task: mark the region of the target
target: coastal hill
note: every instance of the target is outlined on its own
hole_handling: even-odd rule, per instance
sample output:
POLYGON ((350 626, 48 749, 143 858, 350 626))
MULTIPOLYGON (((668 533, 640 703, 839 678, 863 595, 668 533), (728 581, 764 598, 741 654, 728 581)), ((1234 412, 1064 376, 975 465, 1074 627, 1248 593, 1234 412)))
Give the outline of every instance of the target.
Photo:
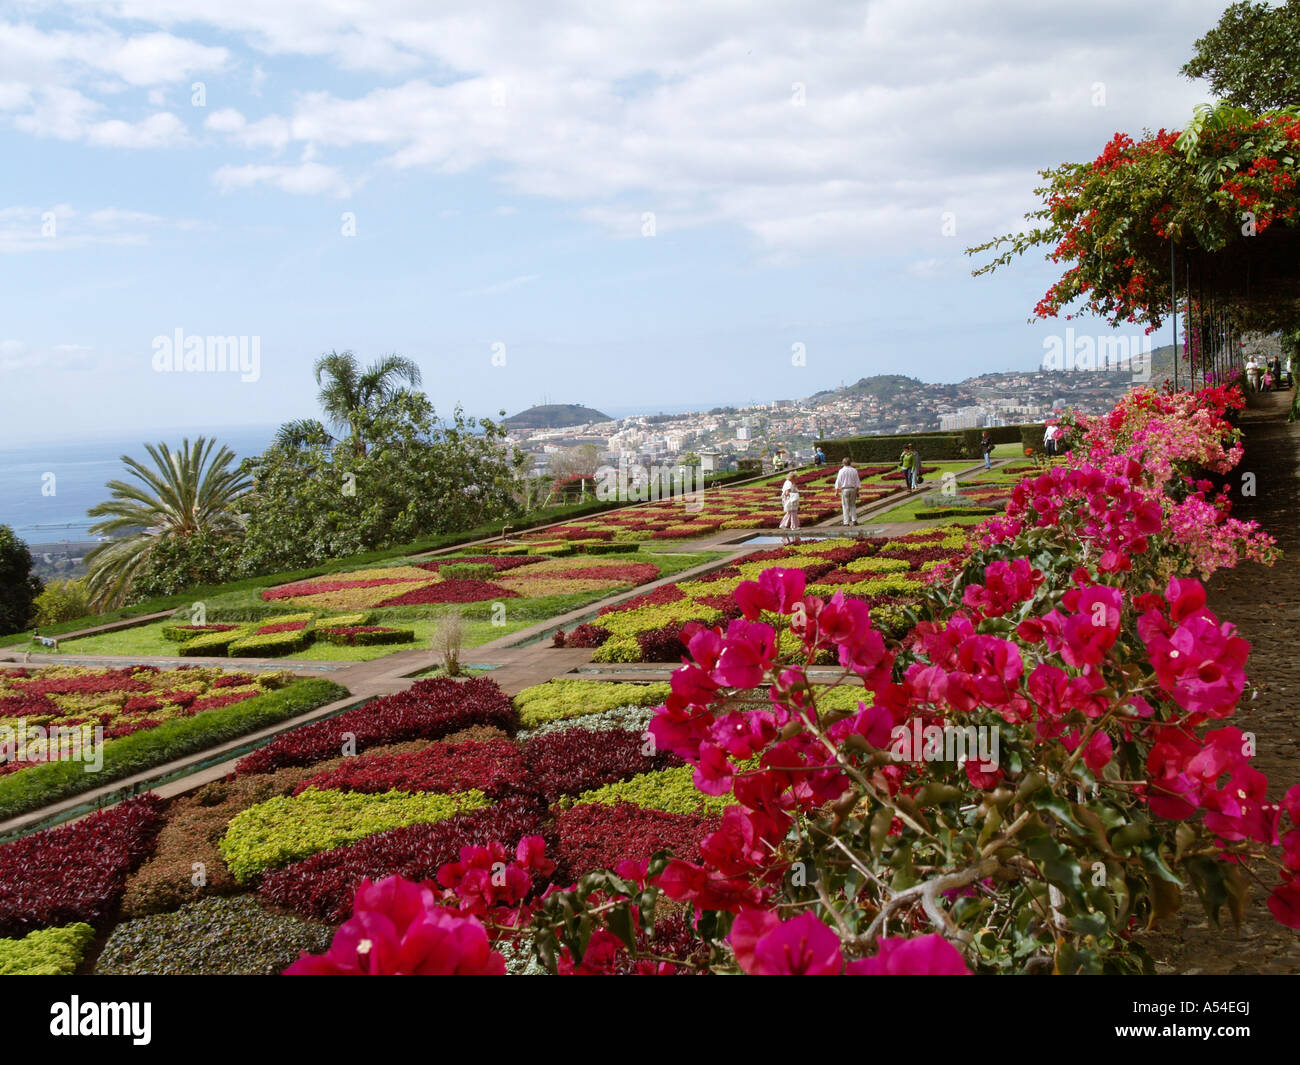
POLYGON ((599 411, 577 404, 544 404, 531 407, 505 419, 505 425, 512 429, 560 428, 613 420, 609 416, 599 411))

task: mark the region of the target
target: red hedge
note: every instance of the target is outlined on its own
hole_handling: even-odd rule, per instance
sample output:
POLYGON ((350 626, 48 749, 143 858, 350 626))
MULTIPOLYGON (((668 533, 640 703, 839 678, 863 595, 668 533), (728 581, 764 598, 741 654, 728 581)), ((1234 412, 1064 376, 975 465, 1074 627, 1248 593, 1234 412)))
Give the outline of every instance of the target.
POLYGON ((581 804, 559 814, 554 822, 557 841, 555 857, 569 878, 575 879, 595 869, 612 869, 623 860, 647 861, 658 850, 671 849, 680 859, 699 860, 699 843, 704 837, 718 829, 721 818, 699 815, 684 815, 642 808, 630 803, 612 804, 581 804))
POLYGON ((565 795, 575 795, 583 791, 630 778, 641 773, 683 764, 680 759, 666 751, 647 756, 641 752, 646 741, 640 733, 624 729, 615 729, 596 731, 578 728, 538 736, 524 746, 523 758, 530 774, 530 786, 549 803, 565 795))
POLYGON ((150 852, 163 820, 160 800, 151 793, 92 814, 72 824, 41 831, 0 846, 0 936, 17 938, 37 929, 83 921, 95 925, 110 917, 118 904, 128 875, 150 852))
POLYGON ((334 717, 297 728, 244 757, 236 766, 238 773, 263 773, 287 766, 302 766, 341 754, 346 732, 355 735, 356 749, 420 738, 437 739, 474 725, 488 725, 512 732, 518 727, 518 717, 506 694, 490 678, 480 677, 461 682, 445 678, 417 681, 406 691, 383 697, 334 717))
POLYGON ((395 789, 410 792, 456 792, 477 788, 495 799, 531 790, 528 771, 517 745, 504 739, 455 744, 435 743, 417 752, 358 757, 335 769, 318 774, 298 784, 295 795, 310 787, 319 789, 379 793, 395 789))
POLYGON ((401 595, 383 601, 380 606, 397 606, 468 602, 475 602, 519 597, 519 593, 488 581, 471 579, 450 579, 411 590, 401 595))

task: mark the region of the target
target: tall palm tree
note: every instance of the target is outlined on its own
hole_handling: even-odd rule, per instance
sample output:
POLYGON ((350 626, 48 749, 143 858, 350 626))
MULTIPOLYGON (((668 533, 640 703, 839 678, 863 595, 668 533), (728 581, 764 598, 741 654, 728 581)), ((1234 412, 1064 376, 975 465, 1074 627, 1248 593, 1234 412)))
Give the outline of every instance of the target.
POLYGON ((422 379, 418 366, 413 360, 394 354, 382 357, 362 370, 352 351, 331 352, 317 360, 314 367, 316 381, 320 389, 318 399, 329 421, 335 428, 349 433, 356 455, 366 455, 366 442, 363 435, 364 417, 401 390, 398 382, 405 381, 410 387, 419 387, 422 379))
POLYGON ((199 436, 192 445, 187 437, 175 453, 165 443, 144 445, 154 463, 152 468, 124 455, 121 460, 139 484, 115 479, 106 485, 113 498, 90 509, 88 516, 109 518, 91 527, 91 534, 117 537, 92 549, 85 558, 89 571, 86 583, 94 605, 102 609, 114 609, 125 601, 134 579, 147 563, 153 547, 164 538, 185 537, 201 532, 236 536, 242 529, 238 503, 252 482, 234 466, 235 455, 227 446, 212 454, 216 441, 199 436))

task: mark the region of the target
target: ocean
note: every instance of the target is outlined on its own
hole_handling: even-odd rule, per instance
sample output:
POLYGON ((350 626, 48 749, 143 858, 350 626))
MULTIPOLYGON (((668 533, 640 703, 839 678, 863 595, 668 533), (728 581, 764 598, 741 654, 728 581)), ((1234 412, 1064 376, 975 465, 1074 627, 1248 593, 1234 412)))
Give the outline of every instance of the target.
MULTIPOLYGON (((198 435, 192 430, 145 430, 133 435, 105 437, 60 443, 0 448, 0 524, 12 526, 17 536, 31 545, 91 541, 87 528, 96 521, 86 516, 87 509, 111 497, 105 483, 116 478, 138 484, 121 463, 121 455, 129 455, 148 467, 152 465, 143 443, 164 441, 176 449, 184 437, 198 435)), ((277 427, 244 427, 205 431, 221 445, 229 446, 239 459, 260 454, 272 440, 277 427)))

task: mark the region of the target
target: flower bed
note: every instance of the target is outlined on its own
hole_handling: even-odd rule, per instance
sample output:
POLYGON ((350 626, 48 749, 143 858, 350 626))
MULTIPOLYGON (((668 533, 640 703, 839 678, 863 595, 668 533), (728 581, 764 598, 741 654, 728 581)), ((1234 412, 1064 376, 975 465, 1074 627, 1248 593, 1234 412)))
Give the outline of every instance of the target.
POLYGON ((314 633, 317 640, 332 644, 350 646, 380 645, 413 642, 415 638, 414 630, 382 626, 355 625, 349 626, 332 626, 315 628, 314 633))
POLYGON ((277 797, 240 812, 231 822, 219 845, 227 865, 237 880, 244 883, 268 869, 380 832, 417 823, 434 822, 487 804, 483 793, 475 790, 450 794, 392 791, 376 794, 357 792, 321 791, 312 789, 290 797, 277 797))
POLYGON ((539 555, 523 557, 466 556, 385 569, 363 570, 338 575, 328 580, 311 579, 264 590, 263 599, 320 608, 347 609, 362 607, 411 607, 455 603, 469 603, 606 591, 646 583, 660 576, 660 568, 652 563, 600 562, 585 557, 561 558, 539 555))
POLYGON ((512 847, 522 838, 540 828, 538 807, 526 800, 509 800, 493 807, 457 815, 436 823, 414 825, 372 835, 350 845, 327 851, 263 875, 258 896, 271 903, 288 908, 302 915, 340 921, 351 913, 353 896, 364 877, 378 879, 396 874, 415 881, 433 878, 443 865, 455 861, 464 847, 500 841, 512 847))
POLYGON ((739 609, 730 598, 741 582, 757 578, 767 569, 798 568, 809 574, 813 594, 832 594, 839 590, 871 606, 889 607, 880 614, 899 635, 904 631, 899 607, 917 601, 930 579, 926 563, 961 560, 973 545, 968 536, 945 526, 893 538, 825 540, 754 552, 739 559, 730 566, 705 577, 656 590, 652 596, 642 596, 600 610, 597 628, 605 634, 592 658, 600 662, 679 661, 686 648, 679 635, 687 623, 714 624, 739 616, 739 609))
POLYGON ((614 868, 624 861, 646 863, 657 852, 665 849, 688 861, 699 860, 699 843, 721 825, 716 816, 671 813, 644 808, 628 802, 611 804, 595 803, 578 805, 559 813, 555 819, 556 859, 572 879, 596 870, 614 868))
POLYGON ((418 738, 434 740, 475 725, 491 725, 513 733, 519 724, 515 709, 499 687, 488 678, 475 678, 462 682, 442 678, 414 682, 406 691, 379 699, 329 719, 294 730, 243 758, 236 767, 239 773, 262 773, 286 766, 305 765, 343 753, 351 744, 357 753, 370 746, 418 738))
MULTIPOLYGON (((255 678, 190 667, 164 672, 152 667, 137 667, 132 676, 150 678, 178 708, 173 716, 165 709, 141 708, 143 715, 105 729, 106 742, 82 747, 79 758, 44 759, 35 764, 15 763, 15 770, 0 776, 0 818, 12 816, 114 781, 295 716, 346 695, 346 689, 323 678, 300 679, 284 672, 264 673, 255 678), (173 688, 178 682, 193 685, 188 689, 173 688)), ((121 711, 135 713, 135 703, 128 699, 121 711)))
POLYGON ((98 926, 110 917, 120 898, 128 873, 145 858, 162 823, 159 799, 150 795, 126 801, 68 825, 42 831, 0 846, 0 936, 24 936, 30 931, 77 922, 98 926))
POLYGON ((268 913, 249 896, 235 898, 209 897, 183 906, 173 913, 158 914, 123 922, 115 928, 95 963, 96 975, 276 975, 294 962, 303 951, 324 951, 334 934, 332 925, 268 913))
POLYGON ((506 740, 492 740, 484 742, 433 743, 416 752, 399 755, 348 758, 339 768, 309 777, 295 788, 295 796, 309 788, 376 793, 397 790, 412 792, 431 791, 450 793, 476 789, 495 799, 532 791, 536 783, 528 778, 530 771, 535 771, 516 745, 506 740))

